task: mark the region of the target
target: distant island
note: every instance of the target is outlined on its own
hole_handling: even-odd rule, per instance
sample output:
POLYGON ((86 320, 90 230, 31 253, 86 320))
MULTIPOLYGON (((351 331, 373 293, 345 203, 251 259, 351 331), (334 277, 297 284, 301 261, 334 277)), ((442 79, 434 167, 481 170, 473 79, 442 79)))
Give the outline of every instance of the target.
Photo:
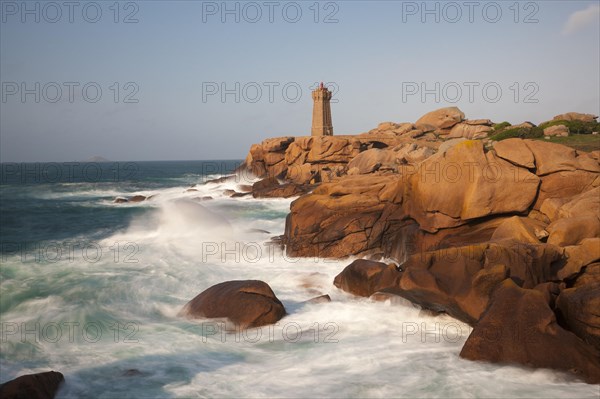
POLYGON ((97 156, 93 156, 81 161, 82 162, 93 162, 98 163, 111 162, 110 160, 101 156, 95 155, 97 156))

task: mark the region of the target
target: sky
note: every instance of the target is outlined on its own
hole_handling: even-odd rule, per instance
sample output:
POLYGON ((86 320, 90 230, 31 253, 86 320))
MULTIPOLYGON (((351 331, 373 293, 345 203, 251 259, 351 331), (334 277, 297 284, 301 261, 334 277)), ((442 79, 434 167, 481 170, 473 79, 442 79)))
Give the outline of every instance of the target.
POLYGON ((55 1, 1 1, 0 6, 0 79, 2 86, 0 109, 0 162, 71 162, 101 156, 113 161, 243 159, 252 145, 270 137, 310 135, 312 104, 310 92, 322 80, 334 93, 332 112, 334 134, 357 134, 372 129, 383 121, 413 122, 428 111, 456 105, 471 119, 539 123, 569 111, 600 114, 600 1, 321 1, 213 1, 55 1))

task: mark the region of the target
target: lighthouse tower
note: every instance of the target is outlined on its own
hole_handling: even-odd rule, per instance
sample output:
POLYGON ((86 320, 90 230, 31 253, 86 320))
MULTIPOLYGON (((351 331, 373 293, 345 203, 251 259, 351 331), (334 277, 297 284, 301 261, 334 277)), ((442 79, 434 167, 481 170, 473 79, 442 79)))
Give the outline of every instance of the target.
POLYGON ((311 135, 314 136, 328 136, 333 135, 333 130, 330 105, 330 101, 332 97, 332 92, 327 89, 321 82, 319 87, 316 90, 312 91, 312 97, 314 102, 311 135))

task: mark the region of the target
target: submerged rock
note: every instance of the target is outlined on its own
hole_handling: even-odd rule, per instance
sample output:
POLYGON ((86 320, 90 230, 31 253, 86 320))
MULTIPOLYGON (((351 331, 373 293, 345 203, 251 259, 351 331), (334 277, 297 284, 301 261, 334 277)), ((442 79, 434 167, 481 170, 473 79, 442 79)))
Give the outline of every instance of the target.
POLYGON ((141 195, 135 195, 129 198, 129 202, 140 202, 144 201, 149 198, 148 197, 141 195))
POLYGON ((353 262, 334 278, 334 284, 335 286, 345 291, 358 296, 369 297, 375 293, 384 289, 395 286, 402 275, 395 266, 396 265, 362 259, 358 259, 353 262))
POLYGON ((143 202, 143 201, 151 199, 153 196, 135 195, 128 198, 118 197, 114 200, 114 203, 130 203, 128 202, 134 203, 143 202))
POLYGON ((325 294, 310 299, 304 302, 307 304, 313 304, 326 303, 331 302, 331 299, 329 295, 325 294))
POLYGON ((238 176, 234 174, 232 175, 228 175, 220 177, 221 178, 210 179, 205 182, 207 184, 215 184, 233 181, 234 181, 239 178, 238 177, 238 176))

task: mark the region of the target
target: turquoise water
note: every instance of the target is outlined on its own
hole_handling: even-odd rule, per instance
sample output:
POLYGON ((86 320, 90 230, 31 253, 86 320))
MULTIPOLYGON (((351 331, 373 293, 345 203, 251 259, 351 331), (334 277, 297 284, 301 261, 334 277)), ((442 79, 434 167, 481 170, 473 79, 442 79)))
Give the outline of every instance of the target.
POLYGON ((0 336, 0 383, 25 373, 60 370, 67 380, 58 398, 291 397, 483 397, 598 398, 598 387, 572 381, 562 373, 464 361, 457 356, 471 328, 451 318, 425 316, 409 304, 380 303, 347 295, 332 286, 333 277, 351 261, 288 258, 268 240, 282 233, 291 200, 275 199, 230 198, 222 192, 254 181, 247 176, 222 184, 206 184, 207 179, 231 172, 239 161, 185 161, 93 164, 89 166, 46 164, 36 165, 2 165, 1 199, 0 336), (275 326, 235 333, 220 331, 218 322, 182 319, 176 315, 186 302, 211 285, 228 280, 249 278, 267 281, 290 313, 275 326), (114 198, 135 195, 153 196, 149 201, 115 205, 114 198), (304 304, 305 299, 329 293, 334 301, 324 304, 304 304), (210 195, 213 200, 197 200, 210 195))

